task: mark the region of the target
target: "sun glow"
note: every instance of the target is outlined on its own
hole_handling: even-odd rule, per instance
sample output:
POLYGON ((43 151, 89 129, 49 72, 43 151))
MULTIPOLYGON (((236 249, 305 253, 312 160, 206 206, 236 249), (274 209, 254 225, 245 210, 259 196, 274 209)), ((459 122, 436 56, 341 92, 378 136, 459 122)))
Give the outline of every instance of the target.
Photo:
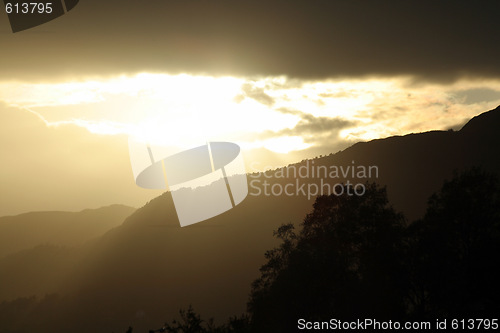
POLYGON ((281 153, 306 149, 315 145, 333 145, 337 142, 352 142, 433 129, 445 129, 500 103, 500 82, 462 81, 444 88, 435 85, 411 86, 411 78, 305 81, 283 77, 245 78, 141 73, 134 76, 118 76, 113 78, 46 84, 33 84, 22 82, 0 82, 0 101, 27 109, 41 118, 49 126, 72 124, 85 128, 94 133, 109 135, 124 134, 136 140, 153 144, 174 146, 180 149, 201 145, 209 141, 231 141, 250 148, 262 147, 281 153), (464 94, 468 91, 474 93, 487 85, 491 91, 498 91, 499 99, 469 104, 464 94))
POLYGON ((279 153, 287 153, 293 151, 302 150, 310 147, 311 145, 304 142, 302 138, 297 136, 291 137, 281 137, 269 140, 264 143, 263 146, 268 149, 274 152, 279 153))

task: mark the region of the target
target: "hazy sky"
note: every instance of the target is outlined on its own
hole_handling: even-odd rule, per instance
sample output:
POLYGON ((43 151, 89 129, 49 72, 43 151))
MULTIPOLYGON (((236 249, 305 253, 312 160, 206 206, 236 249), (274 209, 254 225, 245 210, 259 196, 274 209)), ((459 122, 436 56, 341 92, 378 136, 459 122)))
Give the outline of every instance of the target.
MULTIPOLYGON (((497 22, 500 1, 305 1, 189 1, 185 0, 117 1, 82 0, 71 12, 42 26, 12 34, 5 14, 0 13, 0 150, 2 157, 0 168, 0 215, 47 209, 81 209, 117 203, 139 206, 159 193, 140 189, 134 185, 127 149, 127 137, 134 136, 152 142, 163 142, 185 149, 213 139, 238 142, 249 155, 258 159, 255 149, 266 148, 278 153, 293 152, 279 157, 283 165, 305 157, 339 151, 356 141, 437 129, 459 128, 467 119, 500 105, 500 27, 497 22)), ((262 160, 260 166, 278 162, 262 160)))

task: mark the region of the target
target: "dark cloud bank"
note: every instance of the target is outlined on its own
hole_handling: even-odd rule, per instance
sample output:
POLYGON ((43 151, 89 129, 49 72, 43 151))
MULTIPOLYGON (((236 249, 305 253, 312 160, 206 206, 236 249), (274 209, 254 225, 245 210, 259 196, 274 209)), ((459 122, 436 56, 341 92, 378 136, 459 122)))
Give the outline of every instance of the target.
POLYGON ((34 78, 42 80, 75 75, 111 75, 143 71, 176 73, 180 72, 240 75, 283 75, 310 79, 332 77, 374 75, 413 75, 424 79, 446 81, 462 76, 489 77, 500 77, 500 52, 498 16, 500 1, 398 1, 381 1, 285 0, 205 1, 173 0, 163 1, 87 0, 81 2, 71 13, 42 26, 12 35, 5 14, 0 19, 0 37, 2 44, 2 59, 0 70, 2 78, 34 78))

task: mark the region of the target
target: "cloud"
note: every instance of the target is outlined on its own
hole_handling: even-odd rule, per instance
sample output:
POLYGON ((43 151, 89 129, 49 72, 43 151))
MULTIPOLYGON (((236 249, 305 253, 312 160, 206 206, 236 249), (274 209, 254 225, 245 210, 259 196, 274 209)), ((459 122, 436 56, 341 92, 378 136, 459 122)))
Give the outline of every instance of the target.
POLYGON ((317 117, 313 115, 299 111, 285 108, 278 109, 279 113, 296 115, 301 118, 293 128, 287 128, 277 131, 266 131, 260 134, 258 139, 267 139, 279 137, 302 137, 305 143, 318 144, 324 144, 329 139, 333 139, 340 142, 338 135, 340 130, 349 127, 355 126, 356 122, 355 121, 343 119, 339 117, 317 117))
POLYGON ((44 121, 34 114, 22 109, 7 106, 0 101, 0 152, 2 159, 0 170, 0 216, 39 210, 78 210, 120 203, 138 207, 161 192, 141 190, 135 185, 130 165, 127 140, 125 136, 106 136, 91 134, 86 130, 74 125, 66 125, 47 127, 44 121))
POLYGON ((497 23, 500 4, 497 0, 476 2, 419 0, 353 1, 254 0, 250 1, 223 0, 219 1, 175 1, 87 0, 63 17, 38 27, 12 35, 5 15, 1 15, 0 32, 2 47, 1 77, 47 81, 65 77, 112 76, 124 73, 157 72, 247 76, 285 76, 311 79, 326 78, 409 75, 428 80, 450 81, 463 76, 478 77, 500 77, 500 45, 497 41, 500 29, 497 23))
POLYGON ((500 80, 461 80, 451 84, 434 83, 411 85, 408 78, 390 78, 310 81, 280 77, 253 78, 201 77, 185 75, 143 74, 129 77, 121 76, 113 79, 49 84, 43 84, 0 82, 0 100, 36 111, 49 125, 72 124, 84 127, 92 133, 113 135, 123 133, 159 143, 169 142, 181 149, 186 149, 208 140, 224 140, 236 142, 246 149, 261 147, 283 151, 287 149, 302 150, 309 146, 309 152, 327 153, 345 148, 354 142, 418 132, 455 127, 473 116, 497 106, 500 99, 494 99, 500 91, 500 80), (233 99, 241 95, 239 103, 233 99))
POLYGON ((500 91, 487 88, 474 88, 476 89, 471 89, 456 91, 455 96, 459 99, 464 99, 464 104, 469 104, 467 105, 483 102, 488 102, 493 101, 500 100, 500 91))
POLYGON ((301 119, 294 128, 290 129, 285 129, 278 132, 279 134, 284 135, 311 135, 315 136, 324 133, 330 133, 334 131, 338 131, 341 129, 355 125, 355 122, 339 118, 323 117, 316 117, 309 114, 303 114, 301 119))
POLYGON ((349 98, 356 97, 357 94, 355 92, 351 91, 346 91, 342 90, 335 93, 322 93, 318 94, 319 97, 324 98, 349 98))
POLYGON ((239 103, 246 97, 253 99, 262 104, 268 106, 274 106, 275 101, 272 97, 265 93, 265 89, 261 87, 256 87, 249 83, 244 83, 241 88, 244 93, 235 97, 235 101, 239 103))

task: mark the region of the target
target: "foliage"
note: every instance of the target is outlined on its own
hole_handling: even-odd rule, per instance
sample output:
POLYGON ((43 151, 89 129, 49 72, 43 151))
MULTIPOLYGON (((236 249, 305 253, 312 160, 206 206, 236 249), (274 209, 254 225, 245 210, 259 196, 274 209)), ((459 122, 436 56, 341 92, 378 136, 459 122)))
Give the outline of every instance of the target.
POLYGON ((293 224, 284 225, 276 232, 276 236, 282 240, 282 244, 277 248, 266 253, 267 262, 261 269, 261 277, 253 283, 249 305, 254 331, 270 332, 290 331, 300 318, 323 320, 333 313, 344 318, 374 317, 395 319, 402 315, 403 293, 404 282, 400 278, 404 269, 401 254, 401 244, 404 219, 389 206, 385 188, 381 188, 374 184, 366 184, 366 192, 364 196, 334 195, 317 197, 313 211, 305 218, 300 233, 295 234, 293 224))
POLYGON ((213 318, 206 321, 202 320, 200 315, 195 312, 191 305, 187 310, 181 309, 179 312, 180 316, 180 320, 173 319, 171 323, 167 323, 160 329, 154 330, 150 330, 150 333, 162 332, 175 333, 244 333, 249 332, 249 320, 248 316, 234 317, 230 318, 227 323, 219 326, 215 324, 213 318))
POLYGON ((408 233, 412 240, 414 259, 411 265, 413 276, 413 283, 410 291, 411 301, 415 315, 422 317, 471 317, 481 317, 500 313, 499 303, 500 291, 498 282, 500 278, 498 253, 500 253, 500 184, 498 178, 479 169, 472 169, 454 177, 451 181, 445 182, 441 191, 430 198, 427 212, 424 218, 410 227, 408 233))
POLYGON ((261 276, 253 283, 248 307, 254 332, 286 332, 295 330, 298 318, 314 321, 329 320, 333 314, 340 319, 375 318, 379 320, 395 320, 453 318, 493 318, 500 312, 499 261, 500 245, 500 183, 496 176, 477 169, 471 169, 444 183, 442 189, 430 198, 427 212, 423 219, 407 226, 402 216, 389 206, 385 189, 369 183, 364 196, 319 196, 312 212, 305 219, 298 233, 292 224, 284 224, 274 234, 282 241, 280 246, 266 253, 267 263, 261 267, 261 276))

